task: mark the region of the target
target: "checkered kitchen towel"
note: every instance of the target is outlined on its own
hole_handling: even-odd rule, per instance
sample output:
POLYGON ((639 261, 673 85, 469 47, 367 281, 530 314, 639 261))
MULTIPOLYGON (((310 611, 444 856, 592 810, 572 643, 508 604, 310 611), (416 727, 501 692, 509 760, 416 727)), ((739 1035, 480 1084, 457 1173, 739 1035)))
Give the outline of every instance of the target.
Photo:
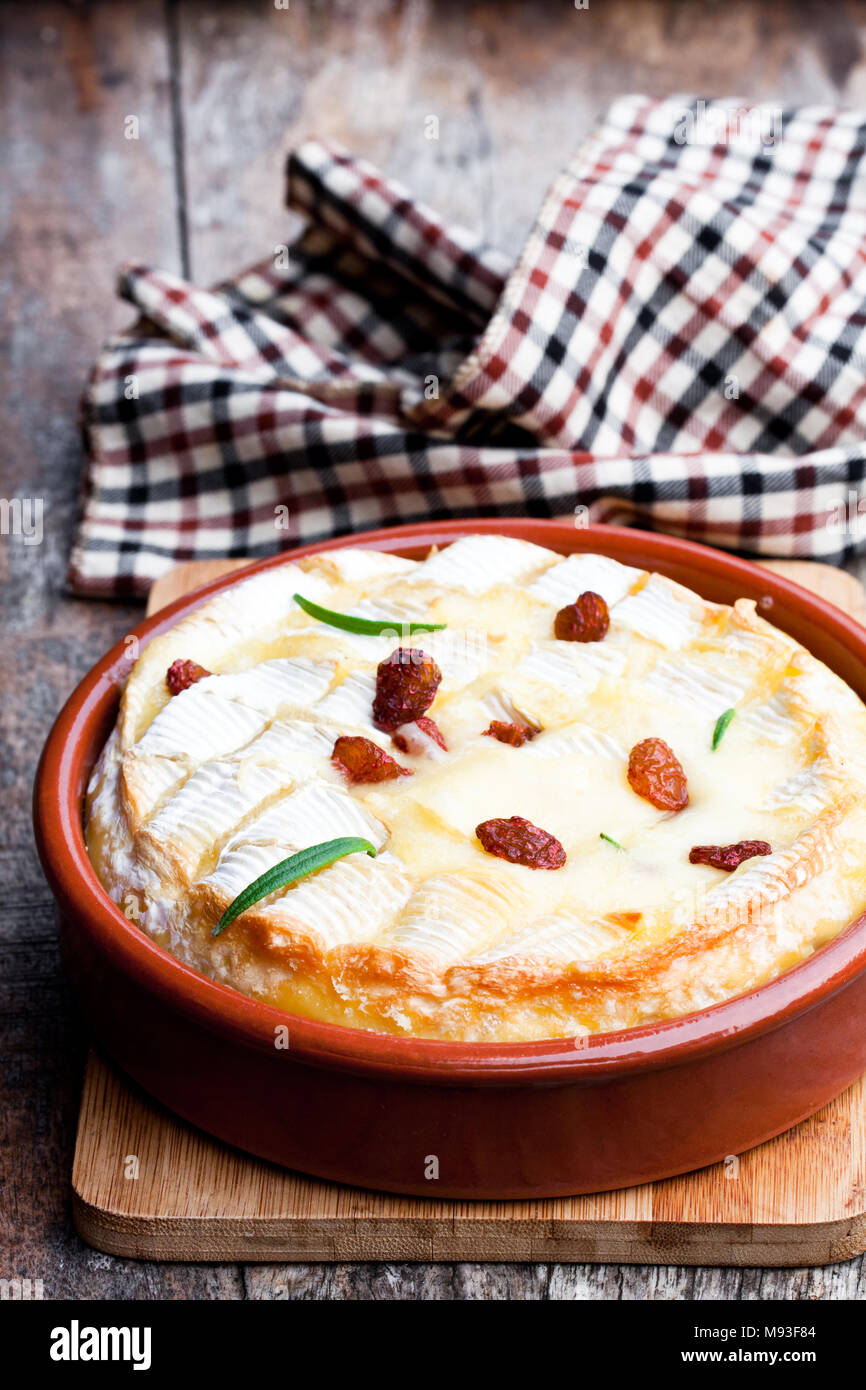
POLYGON ((516 267, 461 228, 450 227, 371 166, 320 142, 305 143, 289 162, 288 203, 308 219, 301 239, 229 283, 207 290, 162 271, 128 266, 119 289, 142 315, 135 329, 108 342, 95 368, 83 407, 89 452, 82 519, 71 563, 71 586, 80 594, 140 594, 176 560, 264 554, 302 542, 390 523, 481 514, 562 516, 639 524, 754 553, 838 559, 858 547, 857 501, 866 470, 866 116, 820 107, 775 111, 635 97, 619 100, 553 185, 516 267))

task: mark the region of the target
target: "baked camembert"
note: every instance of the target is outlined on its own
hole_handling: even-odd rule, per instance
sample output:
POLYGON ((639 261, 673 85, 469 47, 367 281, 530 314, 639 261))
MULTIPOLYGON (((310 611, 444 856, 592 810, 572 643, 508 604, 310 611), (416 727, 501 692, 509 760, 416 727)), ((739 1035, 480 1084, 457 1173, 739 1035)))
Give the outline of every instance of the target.
POLYGON ((866 709, 841 679, 756 613, 753 601, 717 606, 665 578, 594 554, 561 555, 515 538, 471 536, 416 561, 357 547, 277 566, 225 590, 147 646, 129 674, 116 725, 92 778, 87 801, 87 845, 96 873, 116 904, 167 951, 202 973, 293 1013, 366 1029, 441 1039, 499 1041, 587 1035, 681 1015, 746 991, 796 964, 866 910, 866 709), (279 886, 240 911, 236 899, 287 859, 296 866, 279 886), (298 853, 337 840, 341 857, 326 861, 298 853))

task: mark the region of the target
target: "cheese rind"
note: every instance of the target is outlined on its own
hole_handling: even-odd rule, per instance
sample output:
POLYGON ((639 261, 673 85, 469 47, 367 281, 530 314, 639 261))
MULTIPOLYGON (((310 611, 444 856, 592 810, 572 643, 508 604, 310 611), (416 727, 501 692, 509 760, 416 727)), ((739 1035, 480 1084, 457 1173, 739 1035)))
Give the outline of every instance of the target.
POLYGON ((610 1031, 683 1014, 755 987, 804 958, 866 910, 866 712, 852 690, 743 600, 726 609, 664 578, 593 554, 561 555, 507 537, 476 535, 418 562, 352 547, 275 567, 218 595, 149 646, 131 671, 116 728, 94 772, 86 809, 91 861, 114 902, 176 956, 204 973, 286 1009, 353 1026, 436 1038, 505 1041, 610 1031), (411 722, 393 737, 372 722, 377 666, 398 644, 421 648, 438 663, 443 678, 427 713, 437 727, 411 722), (360 835, 377 847, 377 858, 355 853, 254 905, 215 940, 209 931, 235 897, 258 876, 302 848, 343 835, 360 835), (637 795, 626 777, 630 749, 648 736, 668 741, 688 777, 689 805, 672 815, 637 795), (482 821, 523 817, 561 842, 566 863, 551 872, 486 854, 475 832, 482 821), (331 753, 341 733, 370 738, 411 774, 375 784, 351 784, 331 753), (436 632, 356 636, 311 619, 293 600, 297 591, 345 614, 446 624, 436 632), (588 589, 604 595, 611 625, 600 643, 562 642, 553 631, 556 610, 588 589), (772 853, 746 862, 730 875, 688 859, 692 846, 769 841, 772 853), (177 658, 195 659, 214 673, 173 698, 165 687, 165 668, 177 658), (526 725, 533 736, 517 748, 486 734, 491 719, 526 725), (736 711, 718 748, 712 748, 715 721, 726 708, 736 711))

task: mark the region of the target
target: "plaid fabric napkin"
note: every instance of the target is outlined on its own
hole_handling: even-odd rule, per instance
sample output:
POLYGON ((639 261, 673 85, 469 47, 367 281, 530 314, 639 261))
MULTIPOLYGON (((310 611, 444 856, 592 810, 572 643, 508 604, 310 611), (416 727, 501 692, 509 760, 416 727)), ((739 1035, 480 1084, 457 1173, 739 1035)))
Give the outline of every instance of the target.
POLYGON ((730 105, 628 97, 618 101, 551 188, 516 267, 461 228, 450 226, 367 163, 313 140, 289 160, 288 204, 308 219, 301 238, 229 283, 207 290, 162 271, 133 266, 121 272, 120 291, 141 313, 137 327, 105 344, 83 402, 88 454, 83 513, 69 571, 72 589, 85 594, 142 595, 155 577, 181 559, 269 554, 297 543, 395 522, 485 514, 555 516, 638 524, 753 553, 838 559, 859 547, 857 501, 866 466, 866 177, 866 122, 855 113, 815 107, 751 114, 748 129, 732 123, 730 105))

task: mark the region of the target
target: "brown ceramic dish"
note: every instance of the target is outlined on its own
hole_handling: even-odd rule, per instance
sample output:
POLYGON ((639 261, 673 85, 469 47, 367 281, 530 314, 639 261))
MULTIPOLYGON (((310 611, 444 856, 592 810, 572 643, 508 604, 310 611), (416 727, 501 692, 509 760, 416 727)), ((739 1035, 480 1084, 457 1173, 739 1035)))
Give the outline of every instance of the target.
MULTIPOLYGON (((290 1016, 192 972, 143 935, 108 899, 87 859, 82 830, 82 799, 92 766, 116 718, 119 690, 129 670, 127 646, 120 642, 84 679, 61 712, 46 745, 36 780, 34 813, 39 855, 59 906, 62 946, 70 978, 100 1042, 134 1079, 173 1110, 220 1138, 279 1163, 340 1182, 429 1197, 518 1198, 574 1194, 642 1183, 711 1163, 768 1139, 820 1108, 866 1069, 866 917, 800 965, 755 991, 686 1017, 583 1040, 579 1049, 568 1039, 519 1044, 455 1044, 382 1035, 290 1016), (274 1048, 275 1028, 289 1024, 290 1049, 274 1048)), ((294 551, 293 558, 337 546, 362 545, 418 557, 437 544, 484 531, 513 535, 567 553, 588 549, 667 575, 718 603, 744 596, 764 600, 761 613, 805 645, 866 699, 866 629, 782 577, 708 548, 638 531, 541 521, 474 521, 397 527, 294 551)), ((142 642, 167 629, 209 596, 239 579, 235 573, 176 603, 134 630, 142 642)), ((281 564, 284 556, 263 561, 252 570, 281 564)))

